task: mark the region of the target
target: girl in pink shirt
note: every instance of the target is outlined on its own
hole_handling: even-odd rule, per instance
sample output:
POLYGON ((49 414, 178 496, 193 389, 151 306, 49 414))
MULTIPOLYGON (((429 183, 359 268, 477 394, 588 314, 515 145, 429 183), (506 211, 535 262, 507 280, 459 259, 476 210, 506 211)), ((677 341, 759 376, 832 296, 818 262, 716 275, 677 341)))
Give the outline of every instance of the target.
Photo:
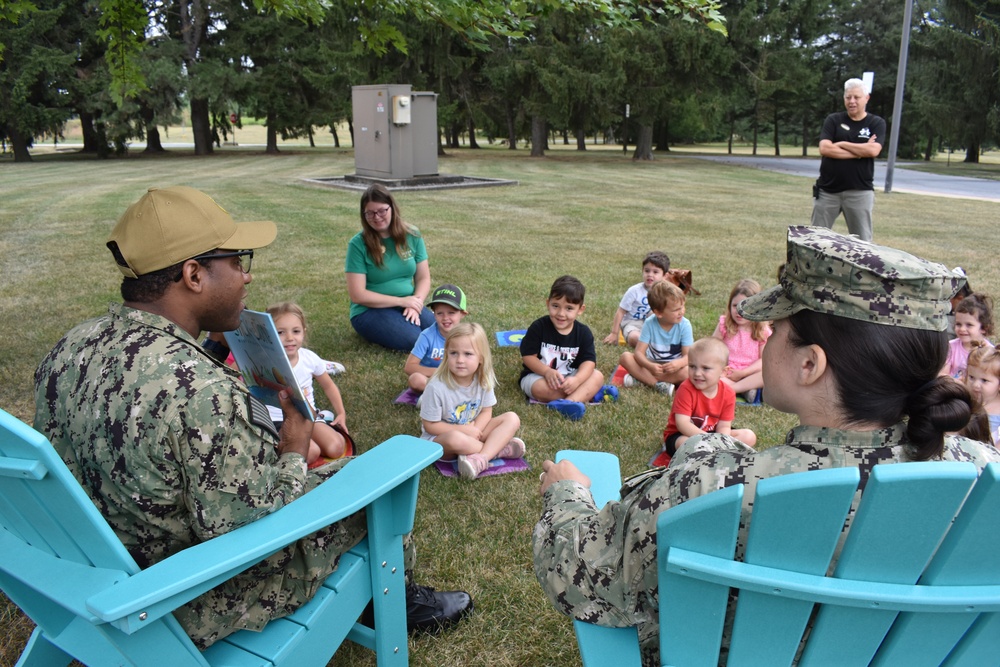
POLYGON ((761 352, 772 330, 767 322, 752 322, 740 317, 737 307, 743 300, 760 292, 760 285, 752 279, 742 279, 731 290, 726 313, 720 316, 718 325, 712 336, 723 341, 730 351, 727 373, 721 380, 730 385, 737 394, 749 393, 755 394, 757 389, 763 388, 761 352))

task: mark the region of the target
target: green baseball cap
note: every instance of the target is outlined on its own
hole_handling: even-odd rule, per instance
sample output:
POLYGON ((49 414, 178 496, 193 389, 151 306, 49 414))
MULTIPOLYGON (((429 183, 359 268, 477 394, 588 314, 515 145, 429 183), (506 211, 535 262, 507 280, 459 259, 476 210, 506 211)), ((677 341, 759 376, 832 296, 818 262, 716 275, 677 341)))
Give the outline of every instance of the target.
POLYGON ((451 284, 444 284, 434 290, 427 305, 430 306, 436 303, 442 303, 453 307, 463 312, 467 311, 466 297, 463 291, 455 285, 451 284))
POLYGON ((277 230, 274 222, 250 222, 236 223, 229 214, 210 197, 197 189, 185 186, 151 188, 122 215, 113 229, 107 243, 110 249, 116 247, 124 264, 116 256, 116 264, 126 277, 135 278, 167 267, 216 249, 229 250, 251 250, 269 245, 276 238, 277 230))
POLYGON ((784 319, 803 309, 880 324, 938 331, 946 331, 951 298, 965 282, 965 277, 950 270, 941 264, 928 261, 897 249, 877 245, 821 227, 790 226, 787 239, 787 260, 778 285, 741 301, 737 309, 747 320, 760 321, 784 319))

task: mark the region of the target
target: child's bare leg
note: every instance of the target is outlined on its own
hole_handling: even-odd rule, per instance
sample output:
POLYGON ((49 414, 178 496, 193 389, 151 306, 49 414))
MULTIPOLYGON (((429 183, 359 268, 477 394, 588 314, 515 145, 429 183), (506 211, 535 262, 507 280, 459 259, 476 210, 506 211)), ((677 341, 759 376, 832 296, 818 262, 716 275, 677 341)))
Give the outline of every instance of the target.
POLYGON ((756 435, 751 429, 733 429, 731 432, 731 436, 751 447, 755 447, 757 439, 756 435))
POLYGON ((315 422, 312 434, 312 442, 318 446, 321 455, 327 458, 334 459, 340 458, 344 455, 345 447, 345 438, 330 426, 324 422, 315 422))
POLYGON ((632 377, 648 386, 654 386, 657 381, 652 374, 637 362, 633 353, 629 352, 624 352, 620 358, 620 363, 632 377))
POLYGON ((314 441, 310 441, 308 452, 306 459, 307 464, 311 465, 313 463, 318 460, 321 455, 321 450, 318 444, 314 441))
POLYGON ((554 400, 567 398, 561 389, 554 389, 550 387, 544 378, 534 382, 531 387, 531 396, 536 400, 542 402, 550 402, 554 400))
POLYGON ((480 453, 488 460, 495 459, 517 433, 520 427, 520 418, 515 412, 506 412, 492 418, 484 430, 484 440, 480 453))
POLYGON ((414 373, 409 375, 408 380, 408 385, 411 390, 422 393, 425 389, 429 378, 421 373, 414 373))
POLYGON ((595 368, 590 376, 585 380, 570 394, 566 397, 568 400, 586 403, 590 401, 604 383, 604 377, 602 373, 595 368))
POLYGON ((680 368, 680 369, 673 372, 660 374, 657 381, 663 381, 675 385, 679 384, 688 378, 688 369, 686 365, 680 368))
POLYGON ((732 387, 736 393, 742 393, 751 390, 758 389, 763 387, 763 380, 762 371, 746 376, 746 377, 736 382, 732 383, 732 387))
POLYGON ((482 448, 482 443, 477 439, 465 433, 455 430, 449 430, 442 434, 435 437, 435 441, 442 446, 444 458, 452 458, 461 455, 479 454, 482 448))
POLYGON ((634 349, 639 340, 639 332, 635 331, 630 331, 628 335, 625 338, 627 345, 634 349))

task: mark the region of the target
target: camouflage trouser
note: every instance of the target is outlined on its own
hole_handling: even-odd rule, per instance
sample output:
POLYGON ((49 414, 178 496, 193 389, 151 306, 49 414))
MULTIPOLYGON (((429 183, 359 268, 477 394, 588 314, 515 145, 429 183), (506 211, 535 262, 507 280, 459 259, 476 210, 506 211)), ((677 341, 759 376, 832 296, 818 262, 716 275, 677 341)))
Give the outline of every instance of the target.
MULTIPOLYGON (((314 596, 323 582, 337 567, 340 557, 360 542, 366 536, 367 526, 363 510, 302 539, 179 608, 173 614, 200 650, 206 648, 216 641, 242 629, 260 630, 270 621, 289 615, 314 596)), ((411 535, 403 539, 405 571, 408 583, 415 561, 415 550, 411 535)), ((348 459, 341 459, 319 469, 323 478, 331 475, 346 463, 348 459)))

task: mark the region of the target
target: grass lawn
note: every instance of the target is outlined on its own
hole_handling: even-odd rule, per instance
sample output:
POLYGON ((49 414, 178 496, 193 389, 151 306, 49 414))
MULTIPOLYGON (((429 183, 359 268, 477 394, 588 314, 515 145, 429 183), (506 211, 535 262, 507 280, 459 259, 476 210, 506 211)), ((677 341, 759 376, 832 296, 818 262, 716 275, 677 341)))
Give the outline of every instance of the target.
MULTIPOLYGON (((545 159, 529 159, 526 151, 496 149, 457 150, 439 160, 442 173, 518 180, 517 186, 398 193, 402 214, 426 236, 433 283, 454 282, 467 292, 471 317, 492 332, 524 327, 544 313, 544 300, 553 278, 566 273, 577 275, 589 289, 582 321, 603 339, 625 288, 641 280, 640 260, 649 249, 665 250, 676 267, 692 269, 700 295, 689 298, 686 310, 697 337, 710 335, 735 281, 749 276, 769 287, 784 256, 786 225, 808 223, 812 203, 808 179, 679 158, 637 164, 614 151, 553 151, 545 159)), ((238 220, 275 220, 280 228, 276 243, 256 255, 248 305, 257 310, 278 299, 299 301, 309 317, 309 348, 346 365, 349 372, 339 378, 352 434, 364 449, 398 433, 419 434, 418 412, 391 402, 404 387, 403 357, 363 343, 350 327, 343 269, 347 242, 359 228, 358 193, 307 185, 301 178, 353 173, 351 150, 294 148, 272 157, 251 149, 230 149, 202 159, 177 150, 161 158, 134 157, 99 161, 52 153, 22 166, 0 159, 0 339, 0 406, 30 423, 33 413, 33 371, 40 360, 70 326, 101 313, 117 296, 119 276, 103 243, 115 220, 149 185, 191 185, 207 191, 238 220)), ((596 407, 575 424, 525 401, 515 382, 521 365, 516 348, 494 348, 500 410, 520 413, 532 471, 464 483, 428 470, 422 474, 416 529, 419 581, 438 587, 469 589, 476 601, 477 614, 445 637, 411 639, 411 664, 432 667, 476 665, 571 665, 579 662, 570 622, 551 609, 534 580, 529 537, 540 510, 537 475, 541 462, 563 448, 608 450, 620 455, 624 474, 640 472, 656 449, 669 411, 669 400, 648 389, 627 389, 617 404, 596 407)), ((1000 285, 995 238, 996 203, 876 192, 875 239, 968 271, 975 289, 996 294, 1000 285)), ((4 598, 0 598, 0 667, 14 664, 32 626, 4 598)), ((755 429, 762 445, 779 443, 794 420, 767 407, 740 407, 735 425, 755 429)), ((346 646, 331 665, 374 665, 368 651, 346 646)), ((622 349, 598 344, 599 370, 610 375, 622 349)))

